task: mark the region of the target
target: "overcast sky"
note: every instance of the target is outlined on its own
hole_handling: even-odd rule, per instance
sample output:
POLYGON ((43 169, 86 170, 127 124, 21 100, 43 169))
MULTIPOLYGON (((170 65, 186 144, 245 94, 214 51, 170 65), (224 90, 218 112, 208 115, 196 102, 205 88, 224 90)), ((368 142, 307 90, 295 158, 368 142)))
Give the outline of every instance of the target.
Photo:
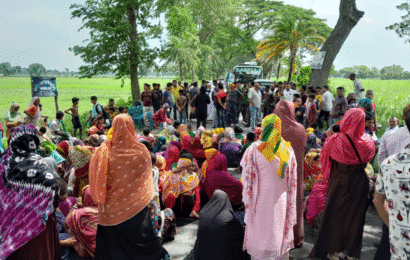
MULTIPOLYGON (((86 31, 77 32, 82 23, 79 19, 71 20, 71 12, 69 8, 72 3, 81 3, 81 0, 14 0, 0 7, 0 63, 7 61, 14 66, 18 65, 25 67, 32 63, 41 63, 48 69, 64 70, 66 67, 73 71, 83 64, 81 58, 75 56, 68 48, 80 43, 89 36, 86 31)), ((400 16, 406 14, 396 9, 397 5, 401 4, 405 0, 356 0, 358 8, 366 13, 353 30, 335 60, 336 69, 356 65, 364 65, 381 68, 393 64, 401 65, 406 70, 410 70, 410 44, 405 44, 403 39, 399 38, 394 32, 385 30, 386 26, 401 20, 400 16)), ((285 3, 312 9, 316 12, 318 17, 327 19, 328 24, 332 29, 338 20, 339 0, 284 0, 285 3)), ((153 41, 152 45, 159 45, 159 41, 153 41)))

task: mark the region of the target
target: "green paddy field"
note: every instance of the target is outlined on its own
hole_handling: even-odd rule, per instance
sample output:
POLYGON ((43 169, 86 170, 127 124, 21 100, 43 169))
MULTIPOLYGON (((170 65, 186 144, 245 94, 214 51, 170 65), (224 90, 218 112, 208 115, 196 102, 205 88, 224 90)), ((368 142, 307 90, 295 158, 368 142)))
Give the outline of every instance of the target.
MULTIPOLYGON (((59 94, 58 101, 60 110, 65 110, 71 106, 71 100, 74 96, 80 98, 79 108, 81 114, 85 113, 91 109, 90 96, 95 95, 98 97, 101 104, 106 105, 110 98, 127 100, 131 94, 130 87, 130 80, 126 81, 124 87, 121 89, 121 80, 117 80, 109 78, 93 78, 89 79, 67 78, 57 78, 57 85, 59 94)), ((410 103, 410 81, 402 80, 361 80, 366 89, 371 89, 375 92, 374 101, 376 105, 377 122, 386 127, 389 117, 396 116, 401 118, 402 110, 404 106, 410 103)), ((30 77, 2 77, 0 80, 0 122, 4 123, 4 114, 13 101, 19 103, 22 110, 26 109, 31 97, 30 77)), ((43 114, 51 118, 55 118, 55 112, 54 97, 40 99, 43 106, 43 114)), ((343 86, 346 90, 346 94, 352 92, 353 86, 352 82, 348 79, 331 79, 330 89, 334 91, 337 86, 343 86)), ((170 79, 140 79, 141 88, 143 83, 160 83, 162 90, 170 79)), ((69 116, 66 116, 65 121, 70 122, 69 116)))

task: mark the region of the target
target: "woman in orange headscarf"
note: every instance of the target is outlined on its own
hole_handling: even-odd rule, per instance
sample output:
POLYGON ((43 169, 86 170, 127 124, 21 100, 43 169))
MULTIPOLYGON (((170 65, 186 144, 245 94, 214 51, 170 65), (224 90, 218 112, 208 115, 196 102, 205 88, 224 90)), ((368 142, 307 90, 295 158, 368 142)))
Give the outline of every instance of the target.
POLYGON ((158 235, 159 228, 157 222, 159 211, 158 206, 154 200, 154 188, 151 157, 145 145, 139 143, 135 137, 135 130, 132 118, 124 113, 114 117, 112 139, 103 143, 95 152, 90 163, 90 187, 93 200, 98 204, 98 220, 97 245, 95 255, 97 259, 169 259, 169 255, 161 244, 161 239, 158 235))

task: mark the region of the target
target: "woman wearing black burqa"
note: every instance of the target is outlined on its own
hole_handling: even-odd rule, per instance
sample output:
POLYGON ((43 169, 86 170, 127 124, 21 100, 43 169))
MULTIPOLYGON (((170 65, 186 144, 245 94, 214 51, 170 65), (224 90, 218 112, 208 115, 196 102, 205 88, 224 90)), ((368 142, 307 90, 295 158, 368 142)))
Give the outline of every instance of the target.
POLYGON ((194 105, 196 113, 197 121, 197 128, 201 127, 200 126, 201 121, 203 126, 205 129, 206 127, 207 111, 207 107, 209 103, 210 105, 210 99, 208 94, 206 94, 206 87, 201 87, 200 92, 195 101, 195 105, 194 105))
POLYGON ((250 256, 246 252, 242 250, 245 231, 245 229, 235 216, 229 199, 226 193, 220 190, 216 190, 213 195, 212 199, 203 207, 199 213, 199 225, 197 235, 197 240, 195 246, 195 260, 250 260, 250 256))

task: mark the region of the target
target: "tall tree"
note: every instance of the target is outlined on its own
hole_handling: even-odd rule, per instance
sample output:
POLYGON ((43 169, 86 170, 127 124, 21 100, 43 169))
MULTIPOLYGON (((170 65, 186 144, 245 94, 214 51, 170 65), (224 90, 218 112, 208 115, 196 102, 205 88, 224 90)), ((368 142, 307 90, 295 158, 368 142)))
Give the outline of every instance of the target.
POLYGON ((284 12, 280 17, 271 27, 273 31, 272 35, 268 37, 269 38, 258 45, 258 51, 257 58, 261 57, 261 55, 267 53, 267 60, 274 59, 288 51, 290 52, 289 59, 289 66, 288 81, 290 81, 294 70, 294 63, 297 52, 301 48, 312 50, 317 50, 316 45, 324 42, 324 38, 318 34, 317 30, 304 21, 299 19, 295 14, 284 12))
POLYGON ((30 64, 28 68, 28 73, 29 71, 30 76, 40 77, 41 76, 45 76, 46 72, 46 68, 41 64, 37 63, 32 63, 34 64, 30 64))
POLYGON ((407 37, 406 42, 410 44, 410 0, 407 0, 407 2, 403 3, 395 8, 407 12, 407 14, 403 16, 401 16, 402 20, 402 22, 398 23, 396 23, 385 28, 389 30, 394 30, 401 38, 403 37, 407 37))
POLYGON ((323 64, 322 69, 318 70, 316 69, 312 71, 312 77, 311 75, 310 85, 318 86, 322 86, 326 84, 333 63, 336 57, 343 45, 345 41, 354 27, 363 16, 364 12, 358 10, 356 6, 356 0, 340 0, 339 14, 339 18, 335 27, 321 49, 321 51, 325 51, 326 53, 323 64))
POLYGON ((7 76, 13 73, 13 70, 11 64, 8 62, 2 62, 4 63, 0 63, 0 74, 4 74, 2 75, 7 76))
POLYGON ((159 53, 159 48, 149 48, 147 40, 151 38, 158 38, 161 33, 161 25, 153 25, 153 19, 159 17, 161 6, 166 4, 166 0, 154 1, 156 0, 86 0, 84 4, 77 4, 71 5, 72 13, 72 18, 82 18, 83 24, 80 30, 88 28, 90 39, 85 41, 86 45, 82 46, 77 45, 69 49, 76 55, 80 55, 86 65, 79 67, 80 76, 89 78, 98 74, 105 74, 112 71, 117 79, 121 79, 124 85, 124 79, 130 77, 132 97, 134 101, 140 99, 139 76, 142 66, 149 67, 153 64, 159 53))

